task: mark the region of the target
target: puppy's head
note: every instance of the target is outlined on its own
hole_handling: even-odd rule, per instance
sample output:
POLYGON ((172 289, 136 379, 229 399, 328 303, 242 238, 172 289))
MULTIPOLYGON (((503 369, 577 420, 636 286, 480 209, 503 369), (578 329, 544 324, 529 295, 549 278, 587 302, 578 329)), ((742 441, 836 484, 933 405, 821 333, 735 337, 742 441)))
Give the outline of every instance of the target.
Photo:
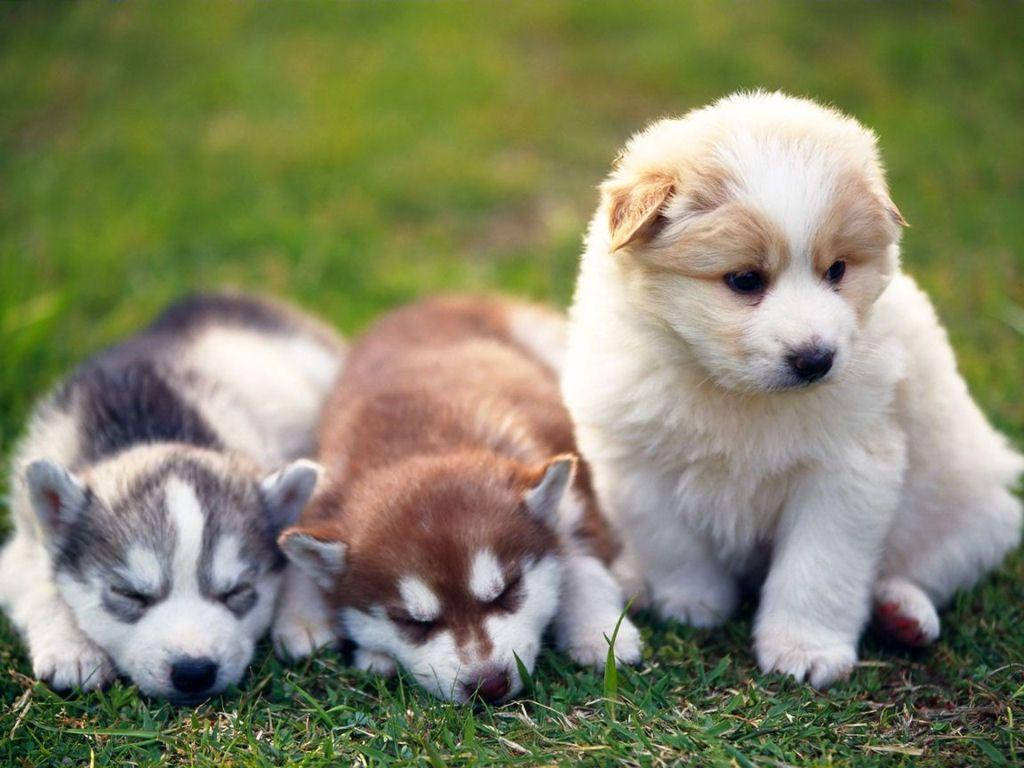
POLYGON ((285 559, 274 541, 282 528, 294 522, 315 486, 318 469, 312 462, 299 461, 264 479, 252 469, 206 451, 181 448, 138 448, 111 458, 80 476, 47 459, 28 465, 25 477, 44 541, 52 556, 57 587, 82 629, 144 693, 187 703, 216 693, 243 677, 255 644, 269 626, 285 559))
MULTIPOLYGON (((344 632, 362 648, 391 656, 426 689, 444 699, 463 703, 476 696, 493 703, 506 700, 522 688, 515 656, 532 671, 544 632, 558 605, 563 561, 554 523, 558 507, 574 472, 574 458, 562 455, 532 470, 485 455, 468 454, 456 457, 411 459, 395 469, 369 477, 346 498, 340 523, 308 523, 284 531, 279 542, 290 559, 321 585, 333 603, 344 632)), ((317 503, 333 505, 327 497, 317 503)))
POLYGON ((873 133, 852 119, 811 102, 778 94, 757 93, 729 97, 685 117, 657 122, 631 140, 602 190, 603 200, 592 232, 622 265, 635 306, 680 338, 694 360, 717 385, 735 390, 760 391, 797 387, 839 376, 853 354, 861 326, 897 266, 902 217, 890 199, 873 133))

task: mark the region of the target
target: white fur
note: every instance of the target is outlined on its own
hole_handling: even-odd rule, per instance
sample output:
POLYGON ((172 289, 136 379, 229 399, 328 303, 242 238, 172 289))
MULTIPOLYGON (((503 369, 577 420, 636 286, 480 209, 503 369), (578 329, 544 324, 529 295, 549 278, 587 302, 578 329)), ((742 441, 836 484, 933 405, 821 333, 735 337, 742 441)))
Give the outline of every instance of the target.
POLYGON ((495 599, 505 589, 505 581, 501 565, 494 553, 487 549, 477 552, 472 560, 468 587, 470 592, 477 600, 486 603, 495 599))
POLYGON ((357 648, 354 655, 354 666, 360 670, 369 673, 377 674, 387 677, 393 676, 397 670, 397 666, 393 658, 386 654, 367 650, 363 648, 357 648))
MULTIPOLYGON (((154 594, 158 592, 161 586, 162 568, 156 554, 147 547, 138 544, 133 546, 128 550, 126 567, 119 570, 119 574, 132 589, 143 594, 154 594)), ((241 566, 233 571, 227 567, 221 566, 216 569, 225 579, 233 576, 241 566)), ((232 539, 235 556, 237 561, 237 542, 232 539)), ((220 557, 222 548, 218 545, 218 557, 220 557)))
POLYGON ((552 369, 560 372, 563 368, 566 344, 566 325, 561 315, 547 308, 528 304, 516 304, 511 307, 508 314, 509 332, 515 339, 552 369))
MULTIPOLYGON (((665 275, 660 285, 638 285, 619 254, 611 253, 606 211, 600 209, 591 224, 571 315, 563 391, 575 421, 580 450, 591 464, 598 496, 641 567, 654 604, 667 616, 704 627, 727 619, 737 604, 736 578, 770 566, 754 631, 759 665, 822 686, 850 672, 878 579, 903 578, 939 606, 956 590, 970 586, 1020 540, 1021 508, 1011 491, 1024 462, 986 422, 957 372, 952 350, 928 300, 908 276, 896 274, 863 325, 811 269, 807 245, 835 185, 838 157, 858 153, 877 184, 872 135, 851 121, 836 127, 836 114, 774 93, 734 97, 684 120, 663 122, 633 140, 624 162, 669 165, 680 151, 691 152, 707 121, 718 121, 712 145, 741 180, 740 194, 774 221, 789 238, 792 261, 766 296, 743 337, 743 355, 711 338, 717 317, 705 307, 689 306, 688 278, 665 275), (808 389, 776 391, 782 349, 802 343, 814 334, 838 347, 836 365, 825 381, 808 389), (796 150, 770 138, 772 121, 829 141, 808 139, 796 150), (756 142, 743 132, 746 125, 764 126, 769 138, 756 142)), ((677 226, 669 206, 666 239, 677 226)))
POLYGON ((903 577, 882 578, 875 586, 874 600, 876 605, 896 604, 899 617, 914 621, 921 634, 919 644, 924 645, 933 642, 938 638, 940 630, 940 621, 935 607, 927 595, 918 587, 903 577))
POLYGON ((197 566, 201 552, 205 518, 194 488, 172 475, 165 484, 165 506, 174 525, 176 539, 173 566, 174 585, 183 589, 197 587, 197 566))
POLYGON ((322 593, 313 580, 296 565, 291 564, 287 567, 279 599, 278 607, 271 633, 273 644, 278 655, 287 659, 301 659, 309 656, 319 649, 335 642, 338 638, 332 617, 322 593))
POLYGON ((14 538, 0 553, 0 592, 3 607, 9 614, 13 623, 20 629, 30 650, 33 676, 48 681, 58 689, 78 688, 90 690, 105 686, 115 675, 115 664, 100 647, 80 630, 73 614, 58 592, 49 572, 49 558, 41 542, 24 536, 14 538))
MULTIPOLYGON (((127 626, 109 614, 102 606, 104 584, 95 574, 84 583, 61 574, 55 582, 64 602, 71 607, 77 624, 89 627, 89 637, 111 657, 116 658, 118 668, 132 678, 146 694, 168 697, 176 696, 170 681, 170 666, 175 660, 186 657, 208 657, 218 664, 219 670, 213 689, 220 690, 229 682, 239 679, 251 659, 255 641, 269 624, 278 587, 279 575, 267 575, 254 584, 258 597, 255 607, 240 620, 223 605, 201 595, 197 576, 205 522, 202 506, 194 488, 172 475, 165 484, 165 503, 174 526, 176 538, 169 595, 151 608, 135 623, 127 626)), ((245 572, 232 539, 218 541, 213 568, 214 580, 226 587, 234 585, 245 572)), ((141 550, 133 549, 128 563, 132 571, 129 583, 137 584, 150 577, 154 559, 141 550)))
POLYGON ((579 664, 601 668, 606 662, 610 642, 617 624, 622 620, 615 640, 614 655, 618 663, 635 664, 641 660, 642 643, 639 631, 624 613, 624 603, 620 587, 603 563, 591 555, 573 554, 566 561, 562 603, 554 621, 556 642, 559 648, 569 654, 579 664))
MULTIPOLYGON (((239 621, 225 606, 198 593, 195 569, 202 527, 194 490, 171 486, 170 493, 183 544, 176 553, 172 594, 133 624, 118 621, 101 606, 104 585, 94 575, 82 582, 54 578, 51 557, 53 531, 45 530, 33 506, 26 469, 42 458, 61 468, 76 467, 94 494, 109 505, 124 496, 133 480, 187 449, 174 443, 137 446, 83 469, 92 436, 82 429, 81 404, 77 394, 68 401, 53 394, 38 404, 12 459, 11 506, 15 532, 0 552, 0 603, 29 646, 34 674, 59 688, 103 686, 118 670, 134 678, 146 694, 168 695, 167 665, 175 653, 206 653, 222 666, 214 690, 240 679, 255 643, 269 625, 280 577, 270 573, 253 585, 258 597, 255 608, 239 621)), ((169 340, 155 339, 151 359, 168 382, 206 418, 227 450, 222 455, 190 450, 193 459, 214 463, 213 470, 252 477, 255 465, 268 472, 313 450, 314 425, 342 361, 341 342, 296 315, 298 326, 278 333, 211 324, 169 340)), ((160 566, 146 549, 129 547, 126 566, 118 575, 139 592, 157 592, 160 566)), ((229 543, 221 542, 216 551, 215 580, 226 585, 239 582, 241 562, 229 543)), ((293 501, 306 492, 313 464, 291 465, 283 474, 293 481, 285 495, 293 501)), ((275 512, 273 497, 266 504, 275 512)), ((285 517, 295 509, 282 509, 285 517)))
POLYGON ((438 618, 441 612, 440 602, 435 594, 424 581, 415 576, 410 575, 402 578, 398 584, 398 589, 404 603, 407 614, 417 621, 432 621, 438 618))
POLYGON ((342 361, 337 351, 300 337, 270 335, 246 328, 210 326, 188 347, 178 364, 183 370, 199 372, 190 386, 190 400, 221 435, 225 435, 232 445, 251 455, 265 470, 274 469, 294 457, 313 455, 314 449, 310 425, 317 422, 324 395, 336 376, 342 361), (270 369, 274 376, 264 375, 270 369))
MULTIPOLYGON (((429 691, 443 699, 464 702, 470 698, 463 686, 479 678, 482 671, 495 668, 506 670, 510 682, 509 697, 522 688, 513 651, 528 669, 532 670, 541 646, 542 634, 558 608, 562 574, 561 559, 551 556, 525 567, 522 583, 523 598, 515 612, 506 614, 496 613, 486 619, 485 626, 492 648, 489 654, 483 654, 481 644, 473 640, 462 647, 457 646, 452 631, 441 629, 422 645, 409 642, 381 607, 365 612, 350 608, 343 610, 342 617, 346 633, 361 647, 356 666, 391 673, 393 659, 410 673, 429 691)), ((417 601, 423 601, 422 583, 409 587, 406 578, 403 593, 409 608, 406 590, 417 601)))

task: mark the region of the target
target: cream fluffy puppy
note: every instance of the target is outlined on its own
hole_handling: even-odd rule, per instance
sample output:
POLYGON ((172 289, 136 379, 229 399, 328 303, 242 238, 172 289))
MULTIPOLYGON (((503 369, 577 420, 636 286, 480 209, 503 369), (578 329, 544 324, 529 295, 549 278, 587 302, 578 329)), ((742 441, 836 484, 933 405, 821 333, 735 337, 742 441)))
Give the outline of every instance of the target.
POLYGON ((739 580, 763 579, 753 639, 759 665, 821 687, 847 675, 856 661, 856 643, 873 609, 882 626, 904 643, 927 644, 939 635, 937 607, 995 566, 1020 540, 1021 504, 1011 492, 1024 464, 973 403, 929 300, 899 267, 900 214, 890 199, 873 132, 833 110, 779 93, 736 94, 678 119, 661 120, 632 138, 602 188, 602 202, 590 226, 571 315, 563 388, 583 454, 591 464, 600 501, 623 535, 647 596, 663 616, 701 627, 727 619, 737 605, 739 580))

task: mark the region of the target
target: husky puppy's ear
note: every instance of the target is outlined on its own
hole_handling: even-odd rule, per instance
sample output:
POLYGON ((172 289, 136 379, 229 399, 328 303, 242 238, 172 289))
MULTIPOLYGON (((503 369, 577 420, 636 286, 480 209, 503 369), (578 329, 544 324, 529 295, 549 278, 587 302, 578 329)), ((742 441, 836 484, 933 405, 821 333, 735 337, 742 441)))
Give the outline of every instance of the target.
POLYGON ((661 212, 665 204, 675 189, 674 181, 670 175, 651 173, 638 178, 611 178, 602 185, 602 191, 608 212, 611 237, 610 250, 614 252, 636 241, 643 242, 654 236, 664 222, 661 212))
POLYGON ((528 509, 534 516, 551 525, 556 524, 558 507, 574 475, 577 461, 576 457, 570 454, 565 454, 553 457, 538 473, 540 479, 524 494, 523 499, 528 509))
POLYGON ((26 478, 30 493, 31 502, 48 542, 54 542, 62 539, 84 510, 87 502, 88 493, 82 481, 58 463, 44 459, 32 462, 26 469, 26 478))
POLYGON ((278 545, 291 562, 323 589, 330 590, 333 586, 335 579, 344 571, 347 546, 344 542, 330 538, 318 531, 300 527, 291 527, 281 533, 278 539, 278 545))
POLYGON ((312 461, 300 459, 265 478, 260 484, 260 493, 270 514, 274 530, 279 531, 296 522, 314 490, 321 471, 320 465, 312 461))

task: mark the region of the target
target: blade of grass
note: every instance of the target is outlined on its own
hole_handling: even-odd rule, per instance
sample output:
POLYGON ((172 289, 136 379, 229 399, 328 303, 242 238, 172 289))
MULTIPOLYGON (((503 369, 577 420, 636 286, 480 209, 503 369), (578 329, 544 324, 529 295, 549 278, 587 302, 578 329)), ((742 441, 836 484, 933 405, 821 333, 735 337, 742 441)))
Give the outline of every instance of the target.
POLYGON ((529 697, 533 695, 534 689, 534 682, 532 676, 518 655, 513 651, 518 673, 522 682, 524 694, 529 697))

